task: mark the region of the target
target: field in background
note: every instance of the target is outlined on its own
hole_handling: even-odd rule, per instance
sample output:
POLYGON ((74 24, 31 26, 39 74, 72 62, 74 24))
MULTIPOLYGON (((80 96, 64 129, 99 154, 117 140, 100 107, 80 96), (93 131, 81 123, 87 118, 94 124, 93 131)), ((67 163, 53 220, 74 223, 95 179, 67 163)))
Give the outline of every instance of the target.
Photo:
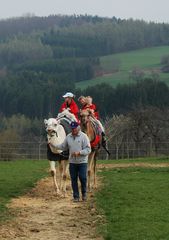
POLYGON ((38 160, 34 161, 32 160, 19 160, 17 161, 0 161, 0 221, 4 220, 10 216, 7 209, 6 204, 13 198, 25 193, 25 192, 34 187, 36 182, 40 179, 48 175, 47 169, 48 167, 48 161, 46 160, 38 160))
POLYGON ((165 156, 161 157, 163 156, 159 157, 143 157, 123 159, 115 160, 116 159, 110 160, 99 160, 98 159, 97 164, 112 164, 116 165, 116 163, 118 168, 118 164, 122 164, 125 163, 123 164, 134 163, 148 163, 152 164, 169 163, 169 158, 168 156, 164 157, 165 156))
MULTIPOLYGON (((153 69, 154 70, 159 71, 159 70, 161 66, 160 61, 161 63, 161 58, 165 55, 169 55, 169 46, 164 46, 160 47, 148 48, 124 53, 120 53, 102 57, 100 58, 101 66, 103 70, 105 73, 103 76, 93 79, 77 83, 76 85, 77 89, 78 87, 83 89, 89 86, 93 86, 97 84, 104 83, 102 82, 107 83, 115 87, 116 86, 120 83, 120 84, 131 83, 132 81, 129 76, 131 72, 134 67, 138 67, 146 71, 146 74, 149 75, 153 69), (115 61, 119 62, 120 67, 118 72, 112 72, 114 71, 113 62, 117 62, 115 61)), ((169 74, 167 73, 161 73, 159 72, 160 79, 165 82, 169 85, 169 74)))

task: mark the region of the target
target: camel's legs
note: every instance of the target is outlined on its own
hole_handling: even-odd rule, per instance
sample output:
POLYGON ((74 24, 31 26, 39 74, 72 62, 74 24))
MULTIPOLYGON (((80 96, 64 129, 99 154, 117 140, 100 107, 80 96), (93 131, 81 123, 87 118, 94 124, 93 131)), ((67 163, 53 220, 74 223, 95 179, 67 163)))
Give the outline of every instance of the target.
POLYGON ((95 153, 93 161, 93 173, 94 177, 93 175, 94 179, 94 184, 93 186, 96 190, 97 186, 97 182, 96 169, 96 157, 95 159, 96 155, 95 153))
POLYGON ((50 165, 50 171, 53 178, 54 187, 56 191, 57 194, 60 194, 60 191, 59 186, 57 182, 56 176, 56 172, 55 161, 49 161, 50 165))
POLYGON ((89 156, 88 165, 88 191, 90 192, 91 191, 92 183, 93 166, 94 162, 93 164, 94 159, 94 155, 95 153, 96 152, 92 151, 89 156))
POLYGON ((64 197, 66 196, 66 183, 68 172, 68 168, 69 164, 68 160, 62 160, 63 168, 62 178, 63 182, 63 188, 62 186, 64 197))
POLYGON ((59 166, 58 165, 59 171, 59 188, 61 191, 62 187, 62 182, 63 168, 63 160, 58 162, 59 166))

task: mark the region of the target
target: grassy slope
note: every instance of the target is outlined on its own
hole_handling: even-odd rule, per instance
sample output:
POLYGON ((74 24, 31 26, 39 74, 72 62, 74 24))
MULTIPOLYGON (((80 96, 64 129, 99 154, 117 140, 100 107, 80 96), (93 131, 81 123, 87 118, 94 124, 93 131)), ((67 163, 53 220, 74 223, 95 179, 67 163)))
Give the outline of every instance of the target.
MULTIPOLYGON (((103 82, 111 84, 113 86, 115 86, 120 83, 122 84, 126 83, 130 83, 131 81, 129 78, 129 74, 132 69, 136 66, 142 69, 144 69, 148 71, 154 69, 158 69, 162 66, 160 64, 161 58, 162 56, 167 55, 169 54, 169 46, 161 46, 163 47, 158 47, 142 49, 141 50, 133 51, 105 56, 100 58, 102 68, 106 71, 111 72, 112 70, 112 65, 113 59, 118 59, 120 62, 120 70, 119 72, 107 75, 93 79, 77 83, 76 87, 82 88, 86 88, 86 87, 95 85, 103 82)), ((164 81, 168 84, 169 84, 169 74, 164 74, 160 73, 160 79, 164 81)))
POLYGON ((47 160, 41 161, 39 160, 35 161, 29 160, 26 160, 22 161, 16 161, 6 162, 0 161, 0 221, 5 219, 8 215, 8 211, 7 210, 6 205, 10 200, 11 198, 16 197, 22 194, 34 186, 37 181, 38 180, 43 177, 47 175, 47 171, 46 170, 48 166, 48 162, 47 160))

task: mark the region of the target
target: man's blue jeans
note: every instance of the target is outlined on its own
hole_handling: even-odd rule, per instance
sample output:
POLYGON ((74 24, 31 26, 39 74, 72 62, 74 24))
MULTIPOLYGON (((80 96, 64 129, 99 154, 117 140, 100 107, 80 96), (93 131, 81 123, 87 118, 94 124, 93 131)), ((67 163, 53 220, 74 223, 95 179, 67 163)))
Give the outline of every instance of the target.
POLYGON ((79 199, 79 195, 78 182, 78 178, 79 178, 81 185, 81 189, 82 197, 86 197, 87 180, 87 163, 83 163, 79 164, 70 163, 69 165, 69 169, 71 178, 71 182, 73 191, 73 198, 75 199, 79 199))

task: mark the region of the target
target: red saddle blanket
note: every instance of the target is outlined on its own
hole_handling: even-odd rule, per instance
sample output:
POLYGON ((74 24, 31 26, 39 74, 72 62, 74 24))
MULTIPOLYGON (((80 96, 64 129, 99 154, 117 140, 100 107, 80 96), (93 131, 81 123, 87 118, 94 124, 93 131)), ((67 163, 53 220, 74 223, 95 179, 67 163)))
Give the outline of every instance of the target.
POLYGON ((94 148, 98 146, 100 141, 101 137, 100 135, 96 135, 95 139, 94 140, 90 142, 92 148, 94 148))

